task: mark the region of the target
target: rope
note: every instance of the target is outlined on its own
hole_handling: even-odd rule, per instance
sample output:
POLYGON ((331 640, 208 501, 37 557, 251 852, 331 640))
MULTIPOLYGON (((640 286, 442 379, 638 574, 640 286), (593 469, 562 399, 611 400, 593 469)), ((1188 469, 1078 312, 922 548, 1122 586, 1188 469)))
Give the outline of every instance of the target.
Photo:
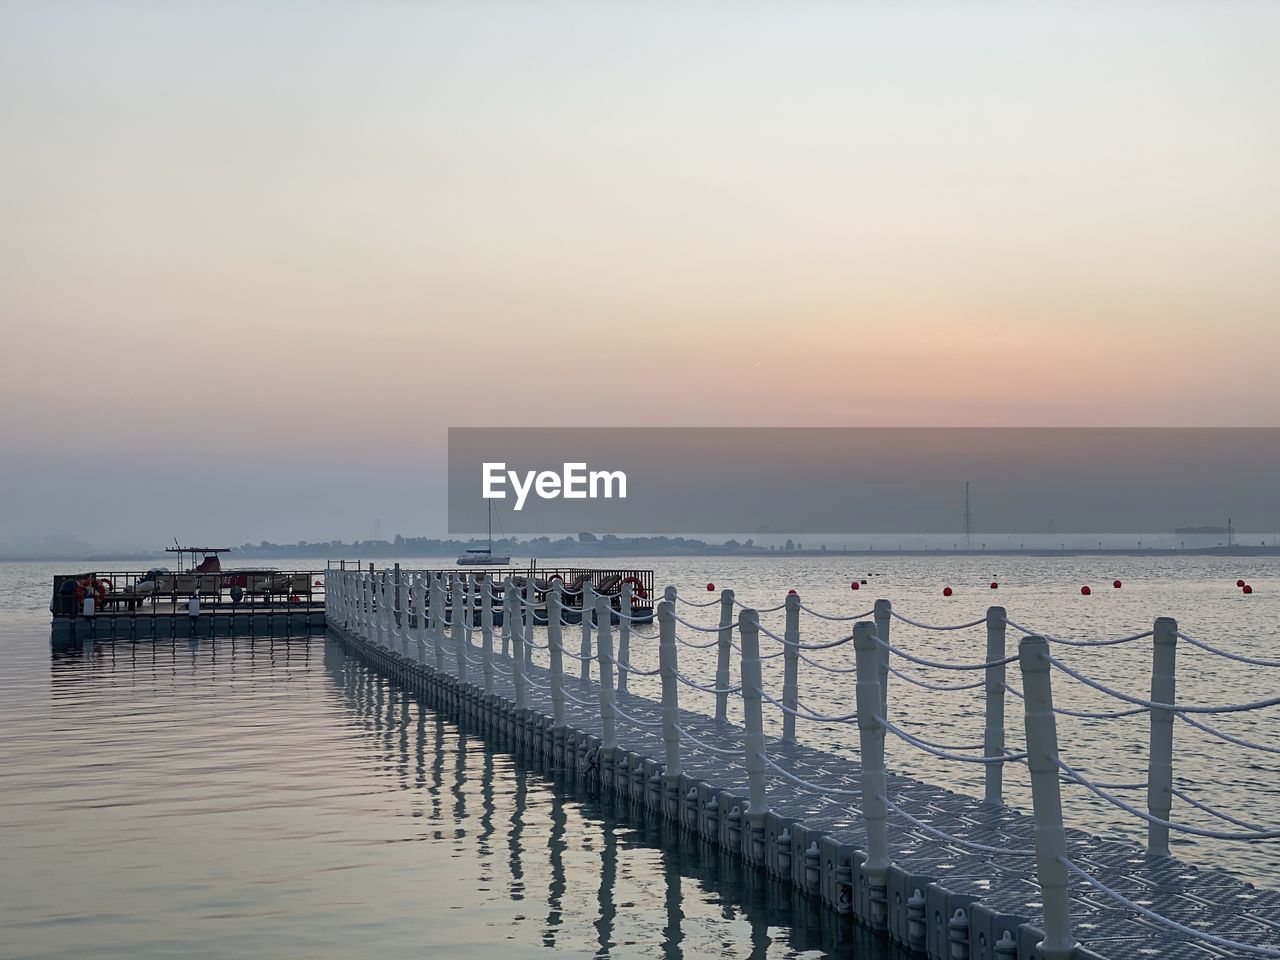
MULTIPOLYGON (((1025 752, 1011 752, 997 756, 991 756, 973 757, 951 752, 950 749, 937 747, 908 733, 885 719, 878 717, 874 718, 897 737, 918 748, 939 758, 962 762, 983 763, 999 763, 1010 762, 1024 759, 1029 755, 1025 752)), ((963 747, 957 749, 971 749, 963 747)))
POLYGON ((1219 706, 1180 706, 1176 704, 1160 703, 1133 696, 1111 688, 1076 671, 1050 654, 1048 658, 1051 664, 1086 685, 1121 700, 1142 706, 1148 709, 1160 709, 1183 713, 1218 714, 1223 713, 1244 712, 1280 704, 1280 696, 1244 703, 1219 706))
POLYGON ((834 674, 845 674, 856 673, 856 665, 843 668, 826 665, 814 660, 802 653, 797 653, 798 657, 805 662, 823 671, 834 674))
POLYGON ((583 700, 576 697, 562 689, 562 694, 568 701, 585 708, 598 708, 598 704, 588 700, 583 700))
POLYGON ((888 672, 907 682, 924 689, 940 692, 947 692, 974 689, 985 685, 985 678, 970 683, 954 685, 942 685, 929 683, 897 669, 889 665, 888 672))
POLYGON ((879 799, 893 812, 921 830, 947 842, 978 851, 1004 856, 1036 857, 1036 850, 994 847, 966 840, 944 832, 921 821, 912 816, 887 798, 882 795, 879 799))
POLYGON ((877 642, 894 654, 917 664, 941 669, 956 670, 983 670, 1013 662, 1019 659, 1017 654, 993 661, 965 664, 958 664, 932 660, 920 657, 906 652, 881 639, 877 636, 877 642))
POLYGON ((685 646, 697 649, 705 649, 714 646, 719 642, 718 638, 705 643, 696 643, 685 639, 677 635, 676 640, 685 646))
POLYGON ((653 727, 662 726, 663 720, 650 721, 640 720, 631 716, 619 708, 615 704, 614 709, 616 714, 628 722, 636 726, 643 727, 653 727))
POLYGON ((835 794, 847 796, 860 796, 861 791, 832 787, 823 787, 794 775, 777 764, 763 753, 757 753, 756 757, 761 760, 769 767, 787 779, 816 794, 835 794))
POLYGON ((1280 754, 1280 747, 1272 746, 1258 743, 1234 736, 1209 725, 1195 720, 1179 711, 1176 715, 1187 724, 1224 741, 1252 749, 1275 754, 1280 754))
POLYGON ((1219 656, 1235 661, 1255 666, 1270 667, 1280 667, 1280 660, 1250 657, 1240 654, 1235 654, 1189 636, 1179 631, 1176 636, 1194 646, 1219 656))
POLYGON ((706 627, 695 624, 685 620, 677 615, 673 614, 673 616, 676 621, 692 629, 706 633, 717 633, 723 629, 732 629, 732 624, 727 627, 722 626, 706 627))
POLYGON ((677 670, 674 674, 678 680, 688 686, 704 692, 718 694, 730 694, 740 692, 743 688, 740 686, 725 688, 720 688, 713 686, 704 686, 692 680, 677 670))
POLYGON ((833 648, 844 644, 854 639, 852 634, 837 640, 819 644, 802 644, 798 642, 794 644, 782 637, 761 625, 759 627, 760 632, 785 646, 800 650, 820 650, 833 648))
POLYGON ((1150 823, 1161 825, 1180 832, 1212 839, 1235 841, 1263 840, 1280 838, 1280 830, 1251 830, 1247 833, 1235 833, 1213 830, 1181 824, 1160 818, 1140 810, 1120 798, 1114 796, 1063 761, 1058 757, 1054 757, 1055 762, 1069 777, 1102 799, 1121 809, 1150 823))
POLYGON ((1184 791, 1178 788, 1172 788, 1172 794, 1194 807, 1214 817, 1249 830, 1260 831, 1267 830, 1266 826, 1253 822, 1238 819, 1209 805, 1195 799, 1184 791))
POLYGON ((1095 647, 1122 644, 1152 636, 1154 631, 1149 630, 1144 632, 1120 638, 1095 640, 1091 639, 1085 640, 1071 639, 1053 636, 1046 633, 1033 630, 1006 618, 1006 623, 1027 636, 1039 636, 1051 642, 1067 645, 1083 647, 1095 647))
MULTIPOLYGON (((1087 719, 1112 719, 1147 713, 1146 707, 1137 707, 1129 709, 1113 711, 1083 711, 1066 708, 1061 708, 1054 706, 1054 713, 1057 714, 1087 719)), ((1016 698, 1025 700, 1024 694, 1019 690, 1005 683, 1005 689, 1016 698)))
POLYGON ((597 659, 596 655, 583 656, 567 649, 561 644, 556 648, 563 654, 581 662, 589 662, 597 659))
POLYGON ((1220 937, 1162 916, 1147 908, 1131 900, 1092 876, 1068 858, 1059 856, 1059 861, 1073 874, 1126 907, 1151 920, 1169 927, 1201 941, 1223 948, 1271 958, 1280 958, 1280 949, 1257 945, 1248 944, 1220 937))
POLYGON ((857 719, 857 712, 841 716, 831 716, 819 714, 808 708, 802 708, 797 702, 797 708, 792 708, 775 699, 762 689, 756 689, 763 699, 780 709, 785 713, 807 720, 819 722, 832 722, 845 723, 857 719))
POLYGON ((658 676, 661 672, 661 666, 650 671, 641 670, 623 661, 616 661, 616 666, 627 671, 632 674, 643 676, 658 676))
POLYGON ((891 616, 899 620, 919 628, 936 631, 951 631, 965 629, 980 625, 986 623, 986 617, 964 624, 950 625, 935 625, 923 623, 906 617, 890 609, 891 616))
MULTIPOLYGON (((728 755, 738 755, 739 749, 727 749, 715 747, 699 739, 698 745, 700 749, 707 749, 714 753, 728 755)), ((698 739, 696 735, 684 729, 683 727, 676 725, 675 729, 683 736, 693 739, 698 739)))
POLYGON ((691 601, 677 594, 676 599, 679 602, 692 607, 701 608, 710 607, 721 602, 719 597, 704 603, 700 602, 691 601))
POLYGON ((848 616, 832 615, 826 614, 810 608, 802 603, 798 605, 800 609, 811 615, 827 621, 847 621, 862 620, 874 613, 874 608, 863 613, 848 616))

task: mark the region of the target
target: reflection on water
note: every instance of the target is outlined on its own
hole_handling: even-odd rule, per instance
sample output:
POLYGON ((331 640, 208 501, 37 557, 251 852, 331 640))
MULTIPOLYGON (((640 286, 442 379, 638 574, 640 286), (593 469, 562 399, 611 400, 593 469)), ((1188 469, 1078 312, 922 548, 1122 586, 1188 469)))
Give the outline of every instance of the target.
POLYGON ((885 944, 613 795, 594 793, 569 773, 480 738, 347 656, 339 644, 322 638, 190 641, 49 648, 39 637, 2 635, 12 666, 0 682, 0 767, 6 784, 0 806, 0 940, 12 956, 254 955, 339 956, 430 948, 450 956, 542 956, 548 949, 586 956, 890 957, 885 944))

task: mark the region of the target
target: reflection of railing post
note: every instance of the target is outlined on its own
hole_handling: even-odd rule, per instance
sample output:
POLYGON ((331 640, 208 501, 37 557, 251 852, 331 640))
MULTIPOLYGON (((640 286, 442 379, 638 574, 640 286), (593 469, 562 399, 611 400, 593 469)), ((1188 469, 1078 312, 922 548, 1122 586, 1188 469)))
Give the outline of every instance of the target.
MULTIPOLYGON (((1173 778, 1173 711, 1168 709, 1151 709, 1150 716, 1149 757, 1147 802, 1149 814, 1167 821, 1171 813, 1173 778)), ((1154 621, 1151 700, 1156 703, 1174 704, 1176 695, 1176 663, 1177 622, 1172 618, 1160 617, 1154 621)), ((1167 825, 1148 822, 1148 853, 1169 856, 1169 829, 1167 825)))
POLYGON ((875 600, 873 615, 877 634, 884 644, 878 645, 877 654, 878 659, 877 670, 880 687, 880 716, 887 720, 888 716, 887 704, 888 672, 890 656, 888 645, 890 643, 891 601, 887 599, 875 600))
POLYGON ((765 745, 761 697, 762 675, 759 648, 759 622, 757 610, 745 608, 739 614, 739 633, 742 650, 740 670, 744 720, 744 767, 747 773, 749 806, 747 812, 751 843, 749 851, 743 851, 751 864, 763 863, 764 845, 764 823, 768 808, 765 778, 765 745))
POLYGON ((786 708, 783 712, 783 742, 795 742, 796 718, 793 711, 797 710, 798 698, 798 672, 800 635, 799 628, 800 598, 798 594, 793 592, 788 594, 785 599, 784 662, 784 677, 782 689, 782 702, 786 708))
POLYGON ((733 589, 725 589, 721 591, 717 655, 716 686, 719 691, 716 695, 716 719, 722 721, 727 719, 728 690, 730 683, 730 667, 732 646, 734 593, 733 589))
MULTIPOLYGON (((1006 666, 1003 662, 1006 648, 1006 610, 999 606, 992 606, 987 610, 986 625, 987 629, 986 660, 989 665, 985 672, 985 701, 984 756, 991 757, 1002 755, 1005 750, 1005 729, 1004 725, 1006 666)), ((985 766, 985 801, 995 804, 1002 804, 1002 785, 1003 763, 987 762, 985 766)))
POLYGON ((882 693, 879 682, 880 653, 883 648, 877 641, 879 633, 877 625, 864 621, 854 624, 853 639, 856 652, 856 701, 860 742, 862 812, 867 835, 867 858, 862 868, 870 890, 871 915, 869 919, 873 929, 883 930, 887 923, 887 871, 890 864, 888 853, 887 830, 886 781, 884 758, 885 727, 882 713, 882 693))
POLYGON ((552 581, 547 597, 547 628, 553 722, 555 729, 554 736, 562 741, 565 718, 564 714, 563 661, 561 613, 562 603, 560 581, 552 581))
POLYGON ((1075 943, 1070 926, 1067 870, 1065 865, 1066 847, 1061 804, 1056 727, 1052 696, 1048 642, 1043 637, 1031 636, 1020 640, 1019 655, 1024 691, 1025 739, 1031 780, 1038 881, 1041 889, 1045 937, 1037 946, 1037 955, 1045 960, 1071 960, 1075 943))
POLYGON ((616 713, 614 679, 614 657, 611 624, 611 607, 608 597, 598 596, 595 603, 599 680, 599 697, 602 727, 602 757, 605 751, 612 752, 616 746, 616 713))
POLYGON ((590 659, 592 652, 592 614, 595 602, 594 593, 590 580, 588 578, 582 585, 581 603, 582 617, 581 625, 580 672, 581 679, 585 682, 590 680, 590 659))
POLYGON ((627 692, 627 671, 626 664, 630 664, 630 622, 629 618, 633 613, 633 605, 632 601, 633 593, 632 584, 623 582, 620 587, 619 597, 618 652, 617 658, 618 665, 617 689, 621 692, 627 692))
POLYGON ((509 623, 509 632, 511 644, 512 673, 515 690, 515 705, 517 710, 524 710, 527 705, 526 683, 524 670, 525 658, 525 650, 521 617, 521 602, 517 587, 509 577, 504 592, 506 602, 504 606, 504 623, 509 623))
MULTIPOLYGON (((668 800, 674 799, 678 802, 679 779, 682 772, 677 670, 678 672, 678 649, 676 643, 673 603, 664 600, 658 604, 656 612, 659 626, 659 665, 661 681, 662 713, 662 733, 665 749, 665 795, 668 800)), ((674 811, 668 811, 678 814, 678 805, 674 811)))

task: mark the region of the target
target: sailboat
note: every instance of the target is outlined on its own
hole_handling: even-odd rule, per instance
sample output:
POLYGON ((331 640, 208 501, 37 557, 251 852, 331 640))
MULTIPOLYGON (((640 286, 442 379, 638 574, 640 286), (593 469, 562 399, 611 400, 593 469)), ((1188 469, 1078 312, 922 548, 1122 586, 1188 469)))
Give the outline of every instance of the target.
POLYGON ((458 565, 498 566, 510 564, 511 556, 493 556, 492 544, 493 500, 487 500, 488 508, 488 546, 484 548, 469 548, 457 560, 458 565))

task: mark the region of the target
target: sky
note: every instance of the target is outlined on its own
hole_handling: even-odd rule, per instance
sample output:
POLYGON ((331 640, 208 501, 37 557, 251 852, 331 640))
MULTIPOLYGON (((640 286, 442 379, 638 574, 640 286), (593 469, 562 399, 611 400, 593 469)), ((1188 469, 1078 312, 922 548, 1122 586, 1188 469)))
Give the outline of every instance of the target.
POLYGON ((0 540, 65 531, 97 545, 155 546, 174 537, 238 542, 430 534, 444 530, 445 438, 448 426, 846 426, 1277 425, 1280 289, 1280 7, 1266 3, 347 2, 4 2, 0 23, 0 540))

